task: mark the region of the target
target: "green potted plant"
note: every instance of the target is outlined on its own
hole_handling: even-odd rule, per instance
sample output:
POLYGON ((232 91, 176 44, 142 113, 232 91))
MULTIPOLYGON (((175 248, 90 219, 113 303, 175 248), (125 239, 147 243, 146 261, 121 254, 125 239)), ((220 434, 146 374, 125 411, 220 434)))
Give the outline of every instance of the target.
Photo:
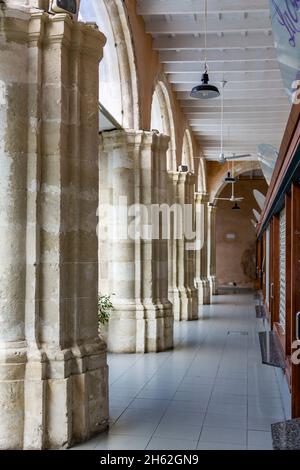
POLYGON ((107 342, 108 330, 108 324, 111 313, 113 309, 113 305, 111 299, 111 295, 104 294, 106 295, 99 294, 98 297, 98 330, 101 337, 107 342))

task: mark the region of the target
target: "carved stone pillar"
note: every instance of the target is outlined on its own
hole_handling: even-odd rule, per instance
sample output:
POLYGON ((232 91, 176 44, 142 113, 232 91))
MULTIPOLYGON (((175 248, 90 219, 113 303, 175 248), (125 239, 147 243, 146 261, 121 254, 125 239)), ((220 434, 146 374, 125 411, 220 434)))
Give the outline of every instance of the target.
POLYGON ((216 215, 217 207, 208 205, 208 276, 211 288, 212 295, 217 295, 218 291, 218 286, 216 274, 216 215))
POLYGON ((4 7, 0 12, 0 195, 0 417, 0 449, 35 449, 67 447, 105 429, 108 423, 106 347, 97 335, 97 309, 98 261, 97 252, 98 160, 98 68, 105 37, 94 27, 75 23, 66 15, 51 16, 41 11, 15 6, 10 2, 9 8, 4 7))
POLYGON ((168 172, 168 201, 173 217, 171 221, 171 234, 169 242, 169 298, 173 305, 174 319, 178 321, 185 320, 193 320, 198 318, 198 309, 197 294, 194 283, 195 271, 195 248, 194 244, 195 240, 188 240, 185 233, 185 219, 188 215, 190 209, 191 219, 191 228, 194 228, 195 207, 194 202, 195 182, 194 175, 181 172, 168 172))
POLYGON ((199 305, 205 305, 210 304, 210 283, 208 277, 208 245, 207 241, 208 237, 208 201, 209 199, 207 194, 197 193, 195 196, 196 212, 196 216, 197 224, 196 222, 197 236, 196 263, 196 271, 195 284, 197 289, 199 305))
POLYGON ((168 349, 173 346, 173 319, 172 306, 168 299, 168 289, 167 266, 168 261, 167 242, 159 238, 162 227, 162 222, 155 223, 152 206, 166 203, 166 155, 169 139, 165 136, 150 132, 121 130, 123 131, 105 132, 100 137, 100 204, 99 213, 101 222, 99 255, 101 260, 100 265, 99 290, 106 294, 115 294, 113 298, 114 309, 109 323, 108 346, 111 351, 119 353, 156 352, 168 349), (156 230, 159 235, 154 236, 156 230))
POLYGON ((191 314, 189 320, 198 320, 198 297, 197 290, 195 286, 196 266, 196 217, 195 194, 195 185, 196 179, 194 174, 188 173, 186 181, 186 191, 185 202, 186 206, 185 215, 185 227, 186 231, 185 238, 185 284, 191 300, 191 314))

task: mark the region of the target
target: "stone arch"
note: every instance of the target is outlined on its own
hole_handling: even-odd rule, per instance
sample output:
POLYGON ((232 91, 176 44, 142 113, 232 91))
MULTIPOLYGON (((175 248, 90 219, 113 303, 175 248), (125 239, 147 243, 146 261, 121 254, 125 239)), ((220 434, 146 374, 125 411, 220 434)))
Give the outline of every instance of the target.
POLYGON ((85 21, 96 22, 101 32, 103 32, 107 38, 107 42, 104 49, 104 55, 103 59, 100 63, 100 86, 99 93, 100 101, 103 105, 122 127, 130 129, 140 129, 140 120, 139 97, 137 81, 136 62, 132 42, 132 38, 127 15, 124 3, 120 0, 81 0, 79 18, 85 21))
POLYGON ((197 181, 197 190, 199 193, 206 194, 207 192, 206 172, 206 162, 204 157, 200 157, 199 160, 198 168, 197 181))
POLYGON ((194 160, 194 155, 192 139, 189 129, 186 129, 185 133, 184 133, 182 149, 182 164, 188 166, 189 172, 194 173, 195 173, 194 160))
POLYGON ((177 167, 176 150, 176 142, 175 127, 170 95, 167 86, 164 82, 164 78, 162 74, 157 79, 155 87, 153 92, 151 114, 151 129, 155 129, 161 133, 170 137, 170 143, 167 155, 167 171, 176 171, 177 167))
MULTIPOLYGON (((245 161, 243 162, 236 163, 235 171, 234 172, 235 176, 239 176, 249 171, 254 170, 261 170, 260 162, 256 161, 245 161)), ((228 170, 227 165, 223 165, 223 168, 219 175, 218 179, 220 184, 216 185, 215 186, 212 190, 210 196, 210 202, 213 203, 216 197, 220 197, 219 196, 225 187, 228 183, 224 182, 224 178, 225 178, 228 170)))

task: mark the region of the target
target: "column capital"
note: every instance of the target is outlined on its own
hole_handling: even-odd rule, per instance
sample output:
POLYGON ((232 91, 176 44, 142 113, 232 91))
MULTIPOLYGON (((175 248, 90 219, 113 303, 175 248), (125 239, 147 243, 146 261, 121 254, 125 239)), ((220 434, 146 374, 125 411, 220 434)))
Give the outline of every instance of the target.
POLYGON ((153 132, 152 130, 151 134, 152 134, 153 143, 163 151, 167 152, 169 145, 170 141, 170 137, 164 134, 162 134, 157 132, 153 132))
POLYGON ((186 182, 188 178, 189 173, 185 172, 173 171, 168 171, 169 179, 170 177, 173 181, 177 181, 177 182, 182 184, 186 182))
POLYGON ((31 7, 41 9, 43 10, 48 8, 49 4, 49 0, 6 0, 5 2, 8 7, 20 7, 27 8, 31 7))
POLYGON ((138 130, 138 131, 126 129, 119 129, 112 131, 104 131, 100 133, 99 139, 100 145, 104 150, 108 149, 117 148, 123 145, 134 144, 140 144, 142 140, 143 131, 138 130))
POLYGON ((207 193, 203 193, 197 192, 195 194, 195 199, 196 203, 203 204, 207 204, 209 201, 209 195, 207 193))
POLYGON ((159 146, 167 150, 170 140, 169 136, 162 134, 156 132, 150 131, 127 129, 119 129, 112 131, 105 131, 101 132, 99 138, 100 146, 104 149, 108 149, 117 148, 123 145, 140 145, 145 147, 154 145, 159 146))

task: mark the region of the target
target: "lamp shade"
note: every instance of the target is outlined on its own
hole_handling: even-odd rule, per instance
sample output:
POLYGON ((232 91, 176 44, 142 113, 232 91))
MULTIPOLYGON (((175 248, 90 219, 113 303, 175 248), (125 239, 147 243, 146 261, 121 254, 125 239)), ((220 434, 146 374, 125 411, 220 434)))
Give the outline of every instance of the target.
POLYGON ((225 176, 224 182, 226 182, 235 183, 236 181, 236 180, 231 174, 231 172, 228 172, 226 178, 225 176))
POLYGON ((199 99, 204 99, 202 100, 216 98, 220 95, 220 93, 217 87, 213 85, 209 84, 209 78, 208 73, 205 72, 202 76, 202 84, 200 85, 195 86, 192 90, 190 95, 192 98, 199 99))

